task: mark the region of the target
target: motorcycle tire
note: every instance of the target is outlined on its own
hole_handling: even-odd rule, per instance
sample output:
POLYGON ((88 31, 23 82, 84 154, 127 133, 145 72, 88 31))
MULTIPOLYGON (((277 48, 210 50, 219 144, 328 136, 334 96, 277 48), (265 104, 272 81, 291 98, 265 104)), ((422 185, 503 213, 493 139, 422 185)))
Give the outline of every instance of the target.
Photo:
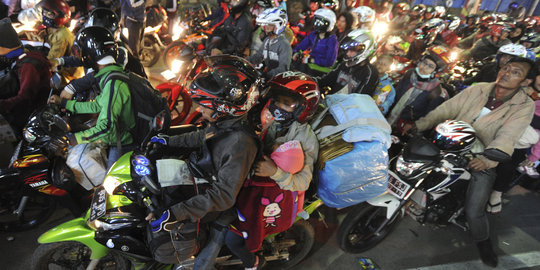
POLYGON ((142 41, 141 44, 141 50, 139 56, 140 61, 143 66, 146 67, 150 67, 157 63, 160 57, 160 49, 159 44, 158 44, 151 38, 147 36, 144 36, 142 41))
POLYGON ((372 233, 375 231, 386 218, 386 209, 388 208, 374 206, 367 203, 363 203, 354 207, 347 215, 339 227, 337 239, 339 246, 344 252, 356 254, 371 249, 384 240, 385 237, 388 236, 400 219, 400 214, 397 215, 389 222, 385 226, 377 236, 372 233))
POLYGON ((158 89, 163 97, 165 97, 168 103, 171 114, 171 121, 170 126, 175 126, 183 124, 185 119, 187 118, 191 109, 191 99, 188 93, 184 91, 181 92, 176 100, 173 100, 172 95, 172 90, 174 89, 168 88, 160 88, 158 89))
POLYGON ((180 41, 175 41, 170 44, 167 47, 164 51, 163 56, 163 58, 166 64, 169 69, 172 69, 172 62, 179 57, 179 56, 186 45, 184 42, 180 41))
MULTIPOLYGON (((62 242, 43 244, 39 245, 32 255, 31 264, 31 269, 35 270, 62 269, 86 269, 90 261, 91 249, 85 245, 79 242, 67 241, 69 242, 62 242)), ((131 269, 131 266, 128 260, 117 253, 113 252, 109 252, 109 254, 101 259, 95 269, 115 269, 119 270, 124 269, 131 269)))
POLYGON ((18 189, 5 192, 0 192, 0 231, 9 231, 7 232, 23 231, 31 229, 48 220, 54 212, 56 208, 56 204, 54 198, 45 194, 37 192, 33 192, 30 195, 23 212, 20 217, 13 213, 18 207, 23 195, 18 189))
POLYGON ((279 269, 281 270, 290 269, 302 261, 309 253, 314 245, 315 233, 313 226, 307 220, 298 220, 287 230, 278 234, 275 238, 272 246, 277 249, 280 253, 284 251, 289 253, 289 257, 285 259, 272 261, 267 261, 268 268, 273 269, 279 269), (291 240, 294 241, 295 245, 290 245, 291 240))

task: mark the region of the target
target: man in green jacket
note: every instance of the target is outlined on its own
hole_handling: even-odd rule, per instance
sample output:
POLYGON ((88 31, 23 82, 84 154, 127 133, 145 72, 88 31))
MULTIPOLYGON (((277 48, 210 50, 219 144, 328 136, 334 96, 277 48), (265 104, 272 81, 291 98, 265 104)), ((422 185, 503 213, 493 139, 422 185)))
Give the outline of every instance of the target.
MULTIPOLYGON (((511 60, 500 70, 495 83, 478 83, 468 88, 442 104, 412 125, 406 125, 403 132, 407 132, 415 127, 420 131, 428 130, 448 119, 462 120, 472 125, 476 132, 476 136, 486 149, 493 148, 501 150, 512 156, 515 145, 532 119, 535 108, 534 102, 527 95, 523 89, 531 83, 535 76, 534 62, 525 58, 516 58, 511 60)), ((468 165, 472 175, 466 195, 465 212, 472 236, 477 245, 481 259, 487 266, 496 267, 498 261, 490 240, 489 223, 485 210, 496 176, 495 168, 498 163, 483 156, 471 159, 468 165)))
POLYGON ((131 105, 131 95, 127 84, 119 80, 104 81, 107 74, 111 72, 123 72, 123 67, 115 63, 117 47, 112 34, 104 28, 94 26, 83 29, 76 37, 75 45, 80 52, 85 68, 92 68, 98 72, 94 75, 101 91, 94 101, 80 102, 73 100, 62 100, 56 95, 51 96, 49 102, 59 104, 67 110, 77 114, 99 113, 96 125, 89 129, 67 135, 70 145, 82 143, 99 142, 109 146, 108 168, 124 153, 133 148, 133 139, 130 133, 126 132, 135 126, 134 114, 131 105), (122 147, 122 154, 118 150, 118 139, 122 147))

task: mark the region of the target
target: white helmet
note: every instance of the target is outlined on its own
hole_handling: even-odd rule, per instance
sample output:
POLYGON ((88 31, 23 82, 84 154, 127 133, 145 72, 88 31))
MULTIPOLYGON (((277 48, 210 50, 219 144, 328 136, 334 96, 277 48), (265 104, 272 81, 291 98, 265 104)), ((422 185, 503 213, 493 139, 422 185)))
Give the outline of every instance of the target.
POLYGON ((287 15, 285 11, 279 8, 270 8, 265 10, 257 16, 256 21, 256 25, 275 25, 274 33, 277 35, 281 34, 286 27, 288 20, 287 15))
POLYGON ((375 11, 371 8, 367 6, 361 6, 355 8, 351 11, 355 16, 356 14, 359 23, 363 24, 372 25, 375 20, 375 11))
POLYGON ((498 53, 499 54, 506 54, 519 57, 526 58, 527 54, 527 50, 523 45, 517 44, 511 44, 513 43, 505 45, 504 45, 499 48, 498 53))
POLYGON ((457 152, 467 150, 471 148, 476 140, 476 133, 474 129, 471 125, 466 122, 458 120, 448 120, 442 123, 441 123, 436 126, 433 141, 441 150, 452 152, 457 152))
POLYGON ((446 13, 446 8, 443 6, 437 6, 433 9, 435 9, 435 13, 434 17, 438 17, 439 18, 443 17, 446 13))
POLYGON ((327 9, 317 9, 314 13, 314 31, 318 32, 319 33, 328 32, 332 31, 336 22, 336 17, 335 13, 331 10, 327 9))
POLYGON ((348 34, 346 39, 341 44, 340 48, 346 51, 351 50, 357 51, 357 54, 353 57, 344 56, 344 59, 346 66, 349 67, 356 65, 371 57, 375 52, 377 46, 374 38, 370 30, 360 29, 355 29, 348 34))

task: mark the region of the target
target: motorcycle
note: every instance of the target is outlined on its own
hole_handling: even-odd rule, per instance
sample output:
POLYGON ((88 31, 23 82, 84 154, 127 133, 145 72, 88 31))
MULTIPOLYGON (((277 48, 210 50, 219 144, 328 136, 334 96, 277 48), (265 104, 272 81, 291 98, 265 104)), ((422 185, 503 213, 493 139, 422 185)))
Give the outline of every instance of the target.
POLYGON ((497 149, 487 149, 478 155, 468 150, 453 152, 443 151, 436 146, 433 141, 418 137, 409 140, 400 154, 392 159, 390 163, 389 182, 387 192, 362 204, 355 206, 341 224, 338 234, 338 241, 340 248, 349 253, 359 253, 374 247, 389 235, 399 221, 406 213, 418 222, 422 224, 428 223, 438 225, 454 224, 464 230, 468 229, 463 215, 466 191, 471 174, 466 168, 471 158, 482 155, 493 161, 504 161, 509 159, 509 155, 497 149))
POLYGON ((75 215, 80 215, 82 206, 89 202, 89 193, 80 186, 75 183, 75 178, 73 173, 66 163, 67 148, 68 144, 60 138, 72 129, 65 118, 60 115, 60 110, 51 104, 37 111, 32 115, 23 131, 23 138, 16 147, 8 168, 0 170, 0 229, 9 231, 30 229, 47 220, 55 210, 56 201, 60 201, 75 215))
MULTIPOLYGON (((71 268, 84 268, 89 270, 104 267, 110 267, 118 269, 129 269, 131 264, 137 268, 150 269, 171 269, 173 265, 165 265, 154 261, 149 247, 146 243, 148 223, 145 219, 146 213, 153 210, 160 203, 156 196, 160 193, 161 187, 155 180, 157 159, 161 155, 143 143, 139 149, 123 155, 109 171, 102 185, 95 190, 92 205, 84 217, 77 218, 53 228, 40 236, 38 241, 41 245, 34 252, 31 265, 33 269, 48 269, 52 265, 59 265, 71 268)), ((284 268, 289 268, 304 258, 309 252, 314 242, 314 230, 308 222, 299 217, 292 227, 285 232, 267 237, 263 246, 263 253, 269 263, 284 268)), ((222 254, 216 259, 217 266, 240 265, 240 260, 231 259, 232 255, 222 254)), ((157 115, 152 122, 152 132, 163 130, 162 114, 157 115)), ((175 269, 193 269, 194 258, 179 262, 175 269)), ((181 126, 168 131, 169 135, 178 134, 193 130, 193 126, 181 126)), ((305 207, 305 212, 313 211, 321 201, 315 201, 305 207)), ((199 188, 191 183, 191 190, 199 188)), ((205 237, 198 236, 199 241, 205 237)), ((199 235, 205 232, 201 230, 199 235)))

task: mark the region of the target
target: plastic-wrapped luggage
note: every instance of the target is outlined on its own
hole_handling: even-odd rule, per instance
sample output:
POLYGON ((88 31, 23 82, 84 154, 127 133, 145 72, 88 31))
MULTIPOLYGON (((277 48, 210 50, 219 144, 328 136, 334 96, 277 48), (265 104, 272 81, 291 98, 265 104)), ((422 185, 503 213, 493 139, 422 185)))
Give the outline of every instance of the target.
POLYGON ((318 163, 318 195, 326 205, 337 208, 342 208, 357 204, 382 194, 387 189, 388 171, 388 155, 387 151, 391 144, 390 132, 391 128, 371 97, 363 94, 336 94, 325 97, 326 109, 317 115, 312 124, 320 143, 318 163))

